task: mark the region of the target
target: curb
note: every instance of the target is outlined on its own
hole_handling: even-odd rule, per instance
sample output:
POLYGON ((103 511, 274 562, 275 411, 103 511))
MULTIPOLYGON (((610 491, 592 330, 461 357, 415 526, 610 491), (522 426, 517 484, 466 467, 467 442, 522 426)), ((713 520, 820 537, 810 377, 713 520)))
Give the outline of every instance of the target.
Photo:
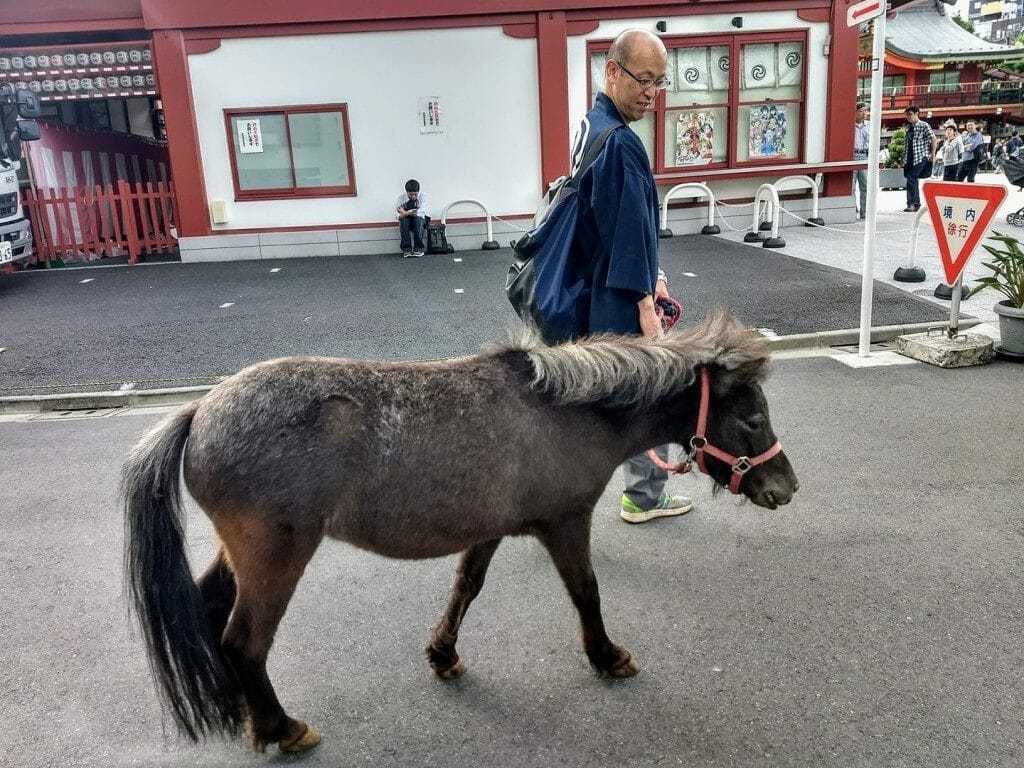
POLYGON ((65 410, 82 410, 116 408, 123 408, 137 406, 156 406, 170 404, 180 404, 186 395, 202 395, 212 389, 214 385, 143 390, 96 392, 10 396, 0 397, 0 415, 9 414, 40 413, 65 410))
MULTIPOLYGON (((859 343, 860 329, 839 330, 782 336, 769 340, 773 351, 823 348, 847 345, 859 343)), ((870 329, 870 342, 875 343, 892 341, 902 335, 925 332, 930 329, 946 326, 945 322, 929 322, 913 324, 875 327, 870 329)), ((981 320, 974 318, 960 318, 959 328, 966 329, 982 324, 981 320)))
MULTIPOLYGON (((53 412, 52 411, 101 409, 180 404, 187 395, 201 396, 216 385, 203 385, 140 390, 9 396, 0 396, 0 415, 53 412)), ((859 343, 860 329, 845 329, 774 337, 769 340, 772 351, 788 351, 804 349, 820 349, 859 343)), ((931 328, 942 327, 943 323, 930 322, 904 325, 875 327, 870 330, 870 342, 875 343, 892 341, 901 335, 924 332, 931 328)), ((959 328, 966 329, 982 324, 980 320, 973 318, 961 318, 959 328)))

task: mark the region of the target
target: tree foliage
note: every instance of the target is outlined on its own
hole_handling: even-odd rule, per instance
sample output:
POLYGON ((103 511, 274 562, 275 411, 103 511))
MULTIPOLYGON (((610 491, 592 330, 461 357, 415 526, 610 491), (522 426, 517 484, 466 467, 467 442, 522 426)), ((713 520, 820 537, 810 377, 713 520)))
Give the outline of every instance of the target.
POLYGON ((894 132, 891 140, 887 148, 888 153, 884 165, 885 168, 899 168, 903 167, 906 153, 906 129, 900 128, 894 132))
POLYGON ((958 13, 951 18, 961 27, 972 34, 976 33, 974 21, 962 18, 958 13))

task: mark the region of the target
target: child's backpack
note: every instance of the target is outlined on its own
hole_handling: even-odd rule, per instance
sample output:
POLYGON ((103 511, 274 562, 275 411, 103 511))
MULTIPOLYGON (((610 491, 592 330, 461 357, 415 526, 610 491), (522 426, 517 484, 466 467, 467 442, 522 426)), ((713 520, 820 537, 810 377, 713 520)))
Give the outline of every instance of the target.
POLYGON ((445 232, 445 224, 439 222, 435 223, 428 220, 425 228, 426 254, 442 254, 454 252, 455 248, 448 243, 445 232))

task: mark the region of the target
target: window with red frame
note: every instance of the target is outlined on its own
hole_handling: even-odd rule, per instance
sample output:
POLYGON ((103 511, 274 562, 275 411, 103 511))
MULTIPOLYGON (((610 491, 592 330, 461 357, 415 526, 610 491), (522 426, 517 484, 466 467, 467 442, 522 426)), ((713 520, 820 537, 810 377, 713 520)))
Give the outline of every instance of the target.
MULTIPOLYGON (((630 126, 646 145, 655 173, 673 173, 699 168, 719 168, 792 162, 802 158, 802 129, 804 120, 806 32, 792 32, 725 35, 664 40, 669 55, 668 74, 673 83, 656 97, 655 110, 630 126)), ((590 44, 591 100, 604 86, 604 73, 609 42, 590 44)))
POLYGON ((342 104, 230 110, 225 111, 235 189, 237 199, 273 199, 297 197, 354 195, 356 191, 352 161, 347 106, 342 104))

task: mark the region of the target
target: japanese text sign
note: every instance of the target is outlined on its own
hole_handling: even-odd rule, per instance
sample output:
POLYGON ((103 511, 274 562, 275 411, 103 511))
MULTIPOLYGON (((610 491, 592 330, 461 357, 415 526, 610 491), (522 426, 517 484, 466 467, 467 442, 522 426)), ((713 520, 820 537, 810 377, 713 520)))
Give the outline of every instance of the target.
POLYGON ((1007 195, 1007 189, 1001 185, 974 184, 962 182, 926 182, 923 187, 923 195, 934 229, 947 285, 953 286, 960 277, 973 252, 987 229, 989 223, 1007 195))
POLYGON ((262 153, 264 150, 261 129, 261 123, 259 118, 252 118, 237 121, 238 139, 238 146, 240 154, 257 153, 262 153))

